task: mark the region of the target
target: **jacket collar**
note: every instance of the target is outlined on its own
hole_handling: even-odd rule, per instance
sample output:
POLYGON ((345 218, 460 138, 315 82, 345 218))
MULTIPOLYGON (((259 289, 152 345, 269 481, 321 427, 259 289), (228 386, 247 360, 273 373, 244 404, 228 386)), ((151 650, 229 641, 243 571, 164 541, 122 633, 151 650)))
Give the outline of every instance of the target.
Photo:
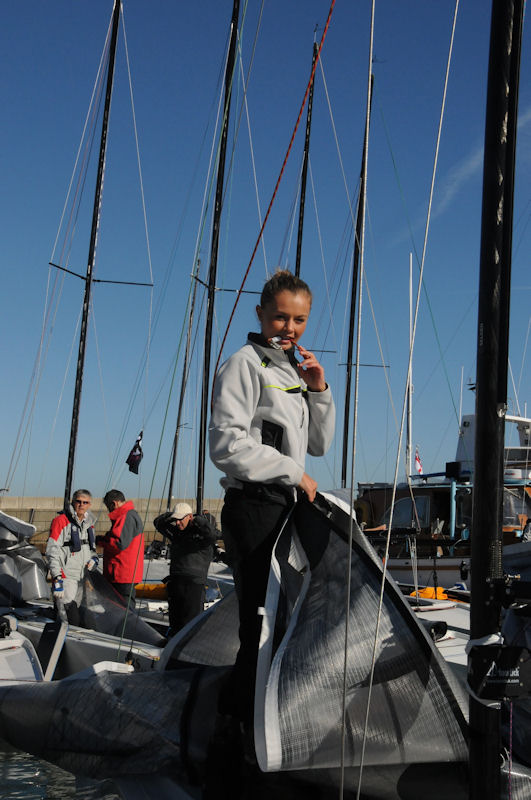
POLYGON ((121 506, 115 509, 111 513, 110 511, 108 515, 111 520, 115 520, 124 515, 129 511, 134 509, 133 501, 129 500, 124 502, 121 506))
POLYGON ((95 524, 96 518, 92 512, 90 511, 85 512, 84 518, 80 521, 78 519, 74 509, 71 503, 69 503, 64 507, 64 512, 70 523, 79 526, 85 525, 88 527, 95 524))
POLYGON ((298 363, 295 357, 294 352, 295 348, 285 351, 281 349, 274 349, 261 333, 248 332, 248 343, 254 347, 261 355, 266 355, 269 360, 279 364, 285 363, 286 359, 293 367, 296 367, 298 363))

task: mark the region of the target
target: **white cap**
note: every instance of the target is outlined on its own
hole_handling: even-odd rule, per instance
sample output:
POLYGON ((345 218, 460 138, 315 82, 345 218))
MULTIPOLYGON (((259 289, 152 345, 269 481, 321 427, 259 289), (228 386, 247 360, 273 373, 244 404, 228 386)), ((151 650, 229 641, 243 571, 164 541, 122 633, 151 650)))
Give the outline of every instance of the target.
POLYGON ((172 517, 176 519, 176 520, 180 520, 184 518, 184 517, 193 513, 192 509, 190 505, 186 503, 180 503, 175 506, 172 513, 172 517))

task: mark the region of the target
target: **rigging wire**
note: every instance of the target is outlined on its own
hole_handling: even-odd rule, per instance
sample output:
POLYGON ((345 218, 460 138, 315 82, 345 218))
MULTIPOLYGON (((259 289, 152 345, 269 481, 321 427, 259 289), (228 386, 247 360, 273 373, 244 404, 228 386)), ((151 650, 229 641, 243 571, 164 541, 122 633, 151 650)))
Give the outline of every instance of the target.
MULTIPOLYGON (((221 128, 220 123, 223 94, 223 86, 220 84, 216 116, 207 172, 207 177, 204 188, 200 215, 194 250, 194 256, 192 276, 195 270, 195 265, 200 261, 199 254, 205 231, 207 219, 207 214, 214 187, 215 165, 219 156, 219 139, 218 132, 221 128)), ((107 480, 109 486, 112 479, 116 479, 115 472, 125 438, 127 429, 137 395, 141 375, 144 370, 147 357, 147 351, 145 347, 137 371, 137 377, 134 383, 134 389, 130 396, 129 402, 115 450, 115 453, 107 480)), ((167 402, 169 403, 173 389, 175 372, 180 354, 186 314, 183 321, 177 350, 173 361, 172 378, 170 385, 170 394, 167 402)), ((146 417, 144 425, 144 430, 147 425, 167 377, 166 375, 146 417)), ((223 68, 220 74, 225 73, 228 54, 228 43, 227 41, 223 68)), ((161 302, 156 318, 156 323, 160 317, 161 302)), ((167 406, 163 424, 163 431, 166 423, 167 406)), ((191 286, 190 283, 187 307, 190 300, 191 286)), ((153 471, 156 472, 158 461, 158 457, 153 471)), ((160 452, 161 440, 159 440, 158 454, 160 452)))
POLYGON ((319 211, 318 207, 312 168, 310 157, 308 163, 310 178, 310 183, 315 215, 315 221, 319 245, 321 259, 321 263, 327 304, 329 313, 330 325, 332 332, 335 350, 337 350, 337 336, 333 318, 332 309, 330 299, 330 288, 327 274, 324 250, 319 211))
POLYGON ((519 398, 515 383, 514 375, 510 359, 508 359, 508 367, 511 383, 513 388, 514 396, 515 410, 518 416, 522 416, 519 402, 519 398))
MULTIPOLYGON (((345 616, 344 659, 342 700, 340 797, 344 797, 347 692, 348 645, 352 572, 351 559, 353 536, 354 485, 356 449, 359 372, 361 345, 361 328, 363 285, 365 272, 364 268, 367 179, 372 87, 372 67, 374 40, 375 0, 372 0, 369 43, 368 73, 363 161, 363 173, 360 184, 361 224, 359 247, 359 273, 356 357, 352 441, 350 472, 351 477, 349 527, 349 551, 346 592, 347 612, 345 616)), ((360 762, 360 770, 357 791, 358 800, 361 795, 362 775, 364 763, 366 732, 368 725, 368 711, 370 700, 371 683, 369 685, 369 695, 360 762)), ((375 641, 378 635, 378 629, 375 635, 375 641)))
POLYGON ((341 149, 339 144, 339 140, 334 116, 332 109, 328 87, 324 71, 324 64, 321 58, 319 65, 323 82, 329 113, 335 143, 342 177, 353 227, 355 227, 355 216, 348 186, 348 183, 342 157, 341 149))
POLYGON ((281 169, 268 207, 255 244, 245 273, 237 293, 231 314, 221 343, 219 352, 214 371, 212 386, 213 391, 216 376, 223 350, 234 315, 245 284, 251 268, 264 230, 266 225, 284 173, 285 169, 302 116, 311 85, 314 79, 315 71, 328 30, 333 10, 336 0, 332 0, 324 30, 319 46, 314 65, 303 99, 295 125, 281 169))
POLYGON ((105 384, 103 376, 102 361, 100 354, 99 342, 96 324, 94 304, 92 297, 91 300, 91 317, 95 346, 97 365, 100 384, 100 389, 102 401, 104 422, 105 434, 107 449, 107 457, 109 464, 112 459, 112 448, 111 443, 109 419, 107 411, 107 405, 105 399, 105 393, 104 388, 105 384))
MULTIPOLYGON (((51 278, 51 268, 49 268, 46 288, 40 339, 14 445, 6 479, 6 486, 10 485, 16 471, 26 436, 22 432, 25 426, 27 431, 32 422, 40 383, 46 363, 65 278, 64 274, 60 277, 56 274, 52 283, 51 278)), ((80 198, 72 204, 72 209, 77 206, 77 212, 70 211, 69 221, 64 236, 64 243, 62 249, 62 258, 68 257, 70 250, 69 244, 75 224, 85 180, 85 166, 92 148, 95 132, 96 108, 100 105, 103 83, 103 66, 108 52, 111 26, 110 23, 92 92, 90 102, 67 193, 50 260, 53 261, 76 173, 78 177, 74 198, 80 198), (81 161, 82 167, 78 170, 82 148, 85 141, 84 155, 81 161)))
POLYGON ((531 315, 528 321, 527 333, 526 334, 524 346, 521 363, 520 372, 518 380, 518 386, 517 393, 519 396, 524 370, 525 362, 527 351, 528 344, 531 330, 531 315))
MULTIPOLYGON (((76 225, 87 173, 87 164, 91 153, 95 135, 95 128, 102 97, 105 67, 109 51, 112 14, 93 87, 88 110, 85 120, 54 244, 50 261, 54 261, 61 231, 64 227, 63 242, 60 260, 68 262, 71 249, 71 244, 76 225), (66 211, 70 204, 71 209, 65 226, 66 211), (73 185, 77 174, 77 184, 73 192, 73 185)), ((49 267, 45 297, 41 334, 33 369, 8 471, 8 485, 13 478, 18 464, 23 446, 35 412, 37 396, 46 363, 64 284, 64 273, 60 279, 57 274, 52 282, 49 267), (25 426, 26 432, 22 433, 25 426)))
MULTIPOLYGON (((398 431, 398 421, 391 390, 390 381, 389 370, 386 364, 373 302, 369 286, 366 270, 363 270, 362 279, 359 283, 364 285, 368 298, 381 361, 386 383, 388 395, 395 423, 396 430, 398 431)), ((355 226, 355 220, 354 211, 348 188, 348 185, 344 166, 333 112, 324 69, 324 63, 321 58, 320 66, 331 123, 345 189, 352 225, 355 226)), ((369 215, 369 226, 370 224, 370 213, 369 215)))
MULTIPOLYGON (((227 176, 221 194, 221 209, 225 208, 227 192, 232 185, 232 179, 236 144, 239 137, 239 131, 243 114, 244 105, 247 111, 247 119, 249 125, 249 118, 247 106, 247 91, 255 56, 259 31, 261 26, 264 4, 264 0, 262 0, 253 42, 250 61, 247 73, 247 77, 243 82, 243 96, 232 141, 228 166, 225 171, 227 176)), ((243 76, 241 45, 249 0, 246 0, 243 10, 241 25, 236 31, 236 51, 240 59, 240 67, 243 76)), ((235 75, 237 74, 236 59, 235 59, 228 90, 232 98, 232 89, 235 75)), ((215 163, 218 164, 221 150, 222 136, 220 133, 215 163)), ((213 171, 211 176, 210 197, 214 189, 214 184, 217 179, 217 174, 213 171)), ((228 111, 224 103, 224 115, 220 129, 221 133, 225 126, 226 115, 228 111)), ((224 75, 226 71, 226 64, 229 54, 229 43, 227 47, 224 75)), ((224 96, 225 81, 221 92, 220 103, 224 96)), ((216 312, 214 307, 213 316, 213 322, 216 322, 216 312)), ((230 212, 225 227, 229 226, 230 212)), ((251 153, 253 152, 252 141, 250 136, 251 153)), ((259 218, 261 217, 260 207, 258 202, 259 218)), ((216 325, 215 333, 219 335, 216 325)), ((264 247, 264 259, 265 257, 265 245, 264 247)))
MULTIPOLYGON (((245 86, 243 101, 245 106, 245 110, 247 123, 249 141, 251 156, 251 160, 258 214, 259 224, 262 225, 262 215, 258 187, 253 142, 250 123, 250 119, 247 98, 247 87, 250 74, 249 70, 247 82, 245 86)), ((262 246, 266 275, 269 274, 265 241, 265 237, 262 237, 262 246)), ((242 81, 244 80, 243 65, 239 38, 238 40, 238 52, 240 56, 239 61, 242 81)), ((264 0, 262 2, 260 13, 260 21, 263 13, 264 0)), ((255 35, 258 36, 258 29, 255 35)), ((254 56, 254 48, 253 50, 253 58, 254 56)))
MULTIPOLYGON (((196 246, 194 257, 197 264, 201 264, 198 255, 202 239, 204 234, 206 221, 206 213, 210 199, 212 195, 214 179, 214 172, 211 167, 214 162, 214 153, 218 124, 216 124, 211 151, 209 168, 210 176, 210 181, 207 181, 203 197, 203 212, 200 219, 196 241, 196 246)), ((146 518, 149 511, 149 506, 153 493, 153 489, 159 461, 164 435, 168 414, 169 405, 173 388, 178 360, 181 347, 184 330, 184 322, 185 316, 181 330, 181 334, 174 363, 172 379, 169 392, 157 451, 155 457, 155 462, 145 512, 146 518)), ((219 123, 222 94, 221 92, 218 106, 217 123, 219 123)), ((192 283, 190 283, 187 308, 190 301, 192 283)), ((219 136, 218 139, 218 146, 215 161, 219 156, 219 136)), ((227 52, 226 59, 228 54, 228 48, 227 52)))
MULTIPOLYGON (((102 53, 100 59, 92 92, 76 156, 59 223, 55 241, 52 250, 50 261, 54 261, 56 251, 66 212, 69 207, 74 207, 75 203, 70 204, 70 197, 75 176, 84 174, 86 161, 88 156, 86 143, 83 158, 81 162, 82 166, 78 169, 83 143, 88 141, 92 143, 94 136, 94 129, 97 112, 100 108, 104 78, 105 66, 107 61, 109 48, 112 24, 112 14, 111 16, 102 53), (87 131, 93 132, 87 137, 87 131)), ((79 188, 79 177, 78 186, 74 194, 74 198, 78 196, 79 188)), ((68 218, 72 220, 72 211, 68 218)))
POLYGON ((50 451, 58 419, 59 413, 72 360, 75 351, 78 333, 81 322, 82 310, 80 306, 75 328, 73 334, 69 353, 67 359, 63 376, 61 387, 56 406, 55 415, 51 426, 44 458, 39 479, 37 486, 37 493, 38 493, 45 473, 49 451, 50 451))
POLYGON ((283 239, 281 245, 277 263, 282 265, 285 258, 285 268, 288 268, 289 262, 289 253, 291 248, 293 233, 296 217, 297 203, 299 198, 302 175, 303 163, 303 158, 301 158, 301 162, 297 180, 289 209, 286 227, 283 239))
MULTIPOLYGON (((368 481, 372 481, 379 471, 384 461, 388 456, 391 448, 395 448, 398 437, 399 427, 395 409, 393 408, 393 414, 395 418, 395 434, 385 447, 382 455, 378 461, 374 465, 370 474, 368 472, 368 481)), ((452 334, 443 352, 443 357, 457 336, 463 324, 469 317, 470 310, 477 300, 477 296, 475 296, 465 310, 460 320, 453 329, 452 334)), ((437 370, 441 362, 440 358, 432 367, 431 371, 428 375, 420 388, 416 387, 415 394, 417 401, 421 398, 427 389, 431 387, 431 379, 437 370)), ((452 411, 452 417, 455 423, 455 416, 452 411)), ((390 383, 388 390, 390 395, 390 383)), ((459 420, 461 416, 459 412, 458 416, 459 420)))
POLYGON ((131 71, 125 24, 125 18, 122 6, 122 24, 129 90, 132 114, 137 162, 145 235, 151 287, 150 290, 149 319, 147 336, 146 355, 146 359, 143 419, 142 430, 144 427, 149 377, 150 355, 153 306, 153 272, 148 224, 144 190, 143 176, 141 164, 137 125, 132 83, 131 71))
POLYGON ((365 750, 368 732, 368 724, 371 701, 380 625, 390 544, 395 499, 399 468, 401 459, 401 449, 407 402, 407 388, 410 380, 413 348, 415 339, 421 293, 423 286, 423 277, 429 227, 440 143, 453 45, 459 4, 459 0, 456 0, 444 85, 432 174, 428 207, 418 285, 409 354, 407 375, 402 407, 402 414, 397 451, 391 501, 391 510, 386 539, 379 603, 373 645, 373 651, 371 667, 368 685, 368 692, 360 766, 360 774, 357 798, 360 796, 365 750))
MULTIPOLYGON (((457 412, 457 407, 449 375, 447 369, 445 360, 443 357, 443 351, 428 290, 424 281, 422 286, 429 314, 433 329, 440 358, 440 362, 442 366, 456 420, 458 425, 460 424, 457 412)), ((415 260, 420 271, 420 262, 418 250, 415 241, 410 218, 407 211, 407 207, 404 194, 401 183, 395 158, 385 120, 380 108, 383 128, 385 133, 398 187, 404 206, 404 211, 411 240, 411 246, 415 256, 415 260)))

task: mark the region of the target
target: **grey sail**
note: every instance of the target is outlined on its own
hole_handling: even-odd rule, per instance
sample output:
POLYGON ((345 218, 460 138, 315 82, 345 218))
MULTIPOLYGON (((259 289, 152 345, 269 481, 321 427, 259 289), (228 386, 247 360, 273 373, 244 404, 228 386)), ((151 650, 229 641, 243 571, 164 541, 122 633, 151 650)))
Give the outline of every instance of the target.
POLYGON ((46 580, 47 568, 38 549, 30 543, 30 539, 35 533, 36 527, 0 510, 0 604, 16 605, 24 601, 50 599, 50 590, 46 580))
MULTIPOLYGON (((278 543, 269 583, 259 664, 256 711, 261 720, 256 728, 258 760, 263 770, 326 770, 326 782, 339 780, 340 764, 345 620, 349 617, 345 748, 345 761, 351 790, 357 784, 382 573, 382 566, 353 519, 352 550, 348 544, 349 516, 336 505, 321 498, 320 505, 298 504, 278 543), (349 603, 346 598, 347 570, 351 573, 352 589, 349 603), (274 642, 279 639, 279 627, 286 630, 275 653, 274 642)), ((462 782, 461 765, 466 759, 466 702, 463 694, 424 628, 417 621, 392 580, 386 579, 376 652, 373 684, 364 765, 381 773, 388 767, 396 779, 412 765, 433 763, 457 765, 451 782, 462 782)))

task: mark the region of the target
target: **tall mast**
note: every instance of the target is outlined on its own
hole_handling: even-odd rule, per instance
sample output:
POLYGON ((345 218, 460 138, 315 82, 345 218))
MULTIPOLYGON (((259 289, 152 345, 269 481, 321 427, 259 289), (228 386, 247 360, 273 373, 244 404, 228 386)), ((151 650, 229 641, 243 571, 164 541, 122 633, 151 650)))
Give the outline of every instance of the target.
MULTIPOLYGON (((413 391, 412 376, 412 369, 409 372, 407 387, 407 425, 406 448, 406 482, 412 474, 412 395, 413 391)), ((409 347, 411 352, 413 345, 413 312, 412 289, 412 252, 409 256, 409 347)))
MULTIPOLYGON (((507 369, 514 174, 520 54, 524 0, 493 0, 491 23, 485 138, 481 236, 476 389, 476 424, 472 531, 471 540, 471 639, 475 640, 499 632, 500 607, 489 595, 488 578, 501 578, 504 428, 507 399, 507 369)), ((500 797, 500 712, 488 707, 470 697, 470 800, 493 800, 500 797)))
POLYGON ((197 276, 199 271, 200 261, 198 260, 194 277, 194 284, 192 294, 185 352, 181 385, 176 426, 172 451, 172 457, 168 489, 167 506, 167 510, 170 510, 172 503, 174 479, 179 437, 181 425, 182 412, 184 401, 188 372, 188 368, 191 346, 191 338, 197 289, 197 276))
MULTIPOLYGON (((346 382, 344 412, 343 445, 342 456, 341 487, 345 488, 347 484, 348 443, 349 437, 350 415, 353 357, 354 334, 356 315, 356 302, 358 287, 360 248, 364 215, 365 182, 368 129, 366 124, 360 179, 360 186, 357 213, 353 260, 348 341, 346 382)), ((372 100, 372 92, 373 78, 371 74, 370 101, 372 100)))
POLYGON ((220 146, 217 174, 217 180, 212 231, 207 300, 205 341, 202 380, 201 406, 199 434, 196 509, 197 513, 201 512, 203 506, 205 461, 206 455, 206 435, 210 378, 210 370, 211 348, 214 302, 217 270, 217 260, 223 195, 224 175, 233 73, 234 69, 239 11, 239 0, 234 0, 231 23, 231 32, 225 76, 225 91, 223 125, 220 146))
POLYGON ((116 49, 120 16, 120 0, 115 0, 114 4, 106 89, 95 194, 93 208, 92 222, 82 313, 76 374, 66 478, 64 497, 65 505, 70 502, 72 491, 72 484, 76 450, 85 356, 91 293, 102 197, 107 141, 107 135, 112 95, 116 49))
MULTIPOLYGON (((311 127, 314 86, 315 82, 315 76, 311 83, 308 98, 308 102, 304 150, 303 165, 301 179, 301 187, 296 254, 295 275, 300 277, 300 269, 304 216, 307 176, 311 127)), ((316 42, 313 43, 313 51, 311 75, 314 75, 314 68, 318 50, 316 42)))

